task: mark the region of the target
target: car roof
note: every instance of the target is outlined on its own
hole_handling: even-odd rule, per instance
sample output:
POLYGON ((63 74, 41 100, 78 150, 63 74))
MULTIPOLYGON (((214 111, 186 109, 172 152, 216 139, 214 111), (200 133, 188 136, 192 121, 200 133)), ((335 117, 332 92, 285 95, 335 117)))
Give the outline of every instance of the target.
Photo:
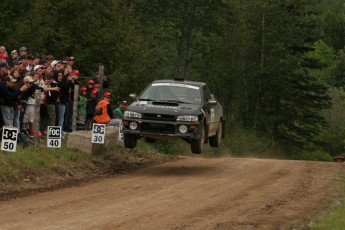
POLYGON ((207 84, 203 82, 192 81, 188 81, 181 79, 166 79, 164 80, 156 80, 151 83, 151 84, 156 83, 169 83, 184 84, 188 85, 197 86, 197 87, 201 88, 207 84))

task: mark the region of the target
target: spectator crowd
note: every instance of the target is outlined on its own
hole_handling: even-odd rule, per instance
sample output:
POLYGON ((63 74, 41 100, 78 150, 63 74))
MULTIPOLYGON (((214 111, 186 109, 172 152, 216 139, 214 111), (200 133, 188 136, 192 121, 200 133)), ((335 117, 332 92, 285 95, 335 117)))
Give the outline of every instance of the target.
MULTIPOLYGON (((39 104, 40 108, 39 127, 38 136, 44 135, 48 126, 60 126, 64 132, 63 138, 66 132, 71 132, 73 116, 76 116, 77 122, 77 126, 89 129, 94 121, 95 111, 98 101, 100 82, 102 82, 102 89, 109 88, 109 83, 106 77, 100 81, 100 76, 97 72, 95 76, 88 80, 86 86, 80 86, 77 110, 77 114, 73 114, 73 102, 75 85, 79 85, 79 72, 75 67, 75 57, 64 57, 60 60, 50 54, 46 55, 42 55, 31 53, 26 47, 22 47, 18 50, 12 50, 9 54, 4 45, 0 45, 0 129, 4 126, 12 126, 17 128, 22 133, 29 136, 34 136, 35 105, 39 104), (39 103, 35 100, 41 99, 39 103), (35 94, 39 92, 40 95, 35 94)), ((121 118, 123 112, 128 104, 124 101, 120 103, 121 107, 115 109, 113 114, 111 109, 109 113, 110 118, 121 118)), ((110 99, 110 93, 106 92, 109 97, 110 99)))

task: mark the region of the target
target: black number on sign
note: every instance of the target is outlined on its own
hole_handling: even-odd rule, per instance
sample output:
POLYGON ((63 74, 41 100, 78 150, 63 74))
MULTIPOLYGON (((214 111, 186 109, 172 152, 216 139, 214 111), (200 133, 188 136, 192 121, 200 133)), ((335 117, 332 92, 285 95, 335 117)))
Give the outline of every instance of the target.
POLYGON ((57 146, 55 147, 59 146, 59 141, 57 140, 51 140, 50 142, 50 146, 57 146))
POLYGON ((4 145, 4 149, 6 149, 13 150, 14 148, 14 144, 13 143, 5 142, 4 145))
POLYGON ((102 136, 94 136, 94 142, 102 142, 103 138, 102 140, 102 136))

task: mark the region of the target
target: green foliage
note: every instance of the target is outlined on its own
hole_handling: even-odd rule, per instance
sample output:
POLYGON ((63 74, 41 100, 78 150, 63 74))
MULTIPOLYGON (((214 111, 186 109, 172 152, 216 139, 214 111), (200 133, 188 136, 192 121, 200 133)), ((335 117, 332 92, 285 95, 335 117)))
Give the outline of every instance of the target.
POLYGON ((227 135, 222 141, 221 146, 225 149, 227 149, 229 153, 233 156, 258 156, 258 157, 262 156, 266 156, 269 152, 268 144, 268 140, 266 140, 257 136, 255 131, 253 130, 244 129, 242 125, 236 122, 234 118, 229 117, 226 122, 229 123, 228 127, 232 127, 226 130, 227 135))
MULTIPOLYGON (((88 0, 76 3, 70 0, 62 0, 58 2, 50 0, 20 1, 3 0, 1 4, 4 10, 0 16, 0 41, 10 50, 25 46, 33 53, 52 54, 58 59, 67 56, 75 56, 77 60, 76 66, 84 77, 93 75, 101 65, 105 65, 105 73, 109 78, 111 86, 109 90, 112 94, 125 99, 129 93, 140 93, 148 83, 155 79, 164 79, 179 75, 191 80, 203 81, 207 83, 223 106, 225 113, 236 121, 238 133, 228 138, 235 152, 248 152, 255 148, 242 149, 243 143, 236 147, 236 143, 245 142, 246 138, 261 150, 266 148, 303 149, 317 148, 322 144, 317 137, 326 124, 322 111, 330 106, 327 87, 345 85, 344 56, 344 33, 345 17, 339 1, 296 0, 288 1, 199 0, 173 1, 143 0, 134 1, 120 0, 98 1, 88 0)), ((174 146, 164 142, 160 150, 169 153, 174 146)))
POLYGON ((332 88, 328 91, 332 99, 332 107, 324 111, 323 110, 323 114, 326 119, 328 126, 323 128, 318 137, 319 141, 323 143, 323 149, 329 153, 333 156, 341 154, 345 152, 345 110, 344 112, 345 104, 345 94, 344 89, 332 88))
POLYGON ((325 84, 332 85, 334 84, 333 76, 332 74, 334 70, 335 66, 335 56, 336 58, 335 52, 332 47, 330 47, 320 39, 312 45, 313 51, 306 53, 307 60, 309 58, 309 62, 314 62, 308 64, 311 65, 315 68, 309 68, 308 70, 310 74, 310 75, 314 77, 325 84))
POLYGON ((318 161, 322 161, 331 162, 335 160, 326 152, 321 150, 317 150, 315 151, 299 151, 293 154, 291 152, 289 155, 289 159, 299 160, 318 161))
POLYGON ((335 67, 332 75, 333 77, 333 85, 337 87, 341 87, 344 88, 345 86, 345 54, 344 50, 340 50, 338 53, 337 58, 335 62, 335 67))

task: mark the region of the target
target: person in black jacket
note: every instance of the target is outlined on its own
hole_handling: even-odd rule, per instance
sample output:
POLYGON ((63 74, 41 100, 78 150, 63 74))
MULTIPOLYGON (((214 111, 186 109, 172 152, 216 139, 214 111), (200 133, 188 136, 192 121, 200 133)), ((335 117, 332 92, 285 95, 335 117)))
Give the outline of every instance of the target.
POLYGON ((75 86, 80 84, 79 83, 78 81, 79 71, 77 70, 72 70, 72 72, 68 74, 69 79, 71 79, 71 80, 67 82, 70 83, 69 98, 69 100, 67 104, 66 109, 64 121, 64 131, 68 132, 72 132, 73 115, 76 116, 76 114, 74 115, 73 112, 74 94, 75 86))
MULTIPOLYGON (((47 126, 55 126, 56 124, 56 104, 59 103, 59 91, 47 91, 45 94, 45 100, 47 112, 47 126)), ((53 76, 50 79, 49 83, 47 84, 47 88, 51 88, 58 87, 58 83, 53 76)))
POLYGON ((3 122, 3 125, 14 126, 14 109, 17 105, 18 97, 22 95, 24 93, 23 92, 27 91, 30 86, 27 84, 22 85, 20 89, 18 90, 14 89, 15 84, 14 84, 17 80, 11 76, 9 75, 4 78, 4 82, 0 82, 0 106, 1 114, 3 122))
POLYGON ((58 72, 57 79, 57 85, 60 89, 58 99, 58 103, 56 104, 57 114, 57 126, 60 126, 63 131, 63 129, 64 119, 67 105, 70 101, 70 96, 71 84, 72 84, 71 80, 72 80, 71 75, 63 76, 63 72, 58 72))
POLYGON ((91 130, 90 129, 92 128, 93 118, 95 110, 95 108, 97 104, 97 99, 98 97, 97 92, 94 87, 95 84, 93 80, 89 80, 88 83, 86 93, 87 102, 86 107, 86 121, 85 121, 87 129, 91 130))

